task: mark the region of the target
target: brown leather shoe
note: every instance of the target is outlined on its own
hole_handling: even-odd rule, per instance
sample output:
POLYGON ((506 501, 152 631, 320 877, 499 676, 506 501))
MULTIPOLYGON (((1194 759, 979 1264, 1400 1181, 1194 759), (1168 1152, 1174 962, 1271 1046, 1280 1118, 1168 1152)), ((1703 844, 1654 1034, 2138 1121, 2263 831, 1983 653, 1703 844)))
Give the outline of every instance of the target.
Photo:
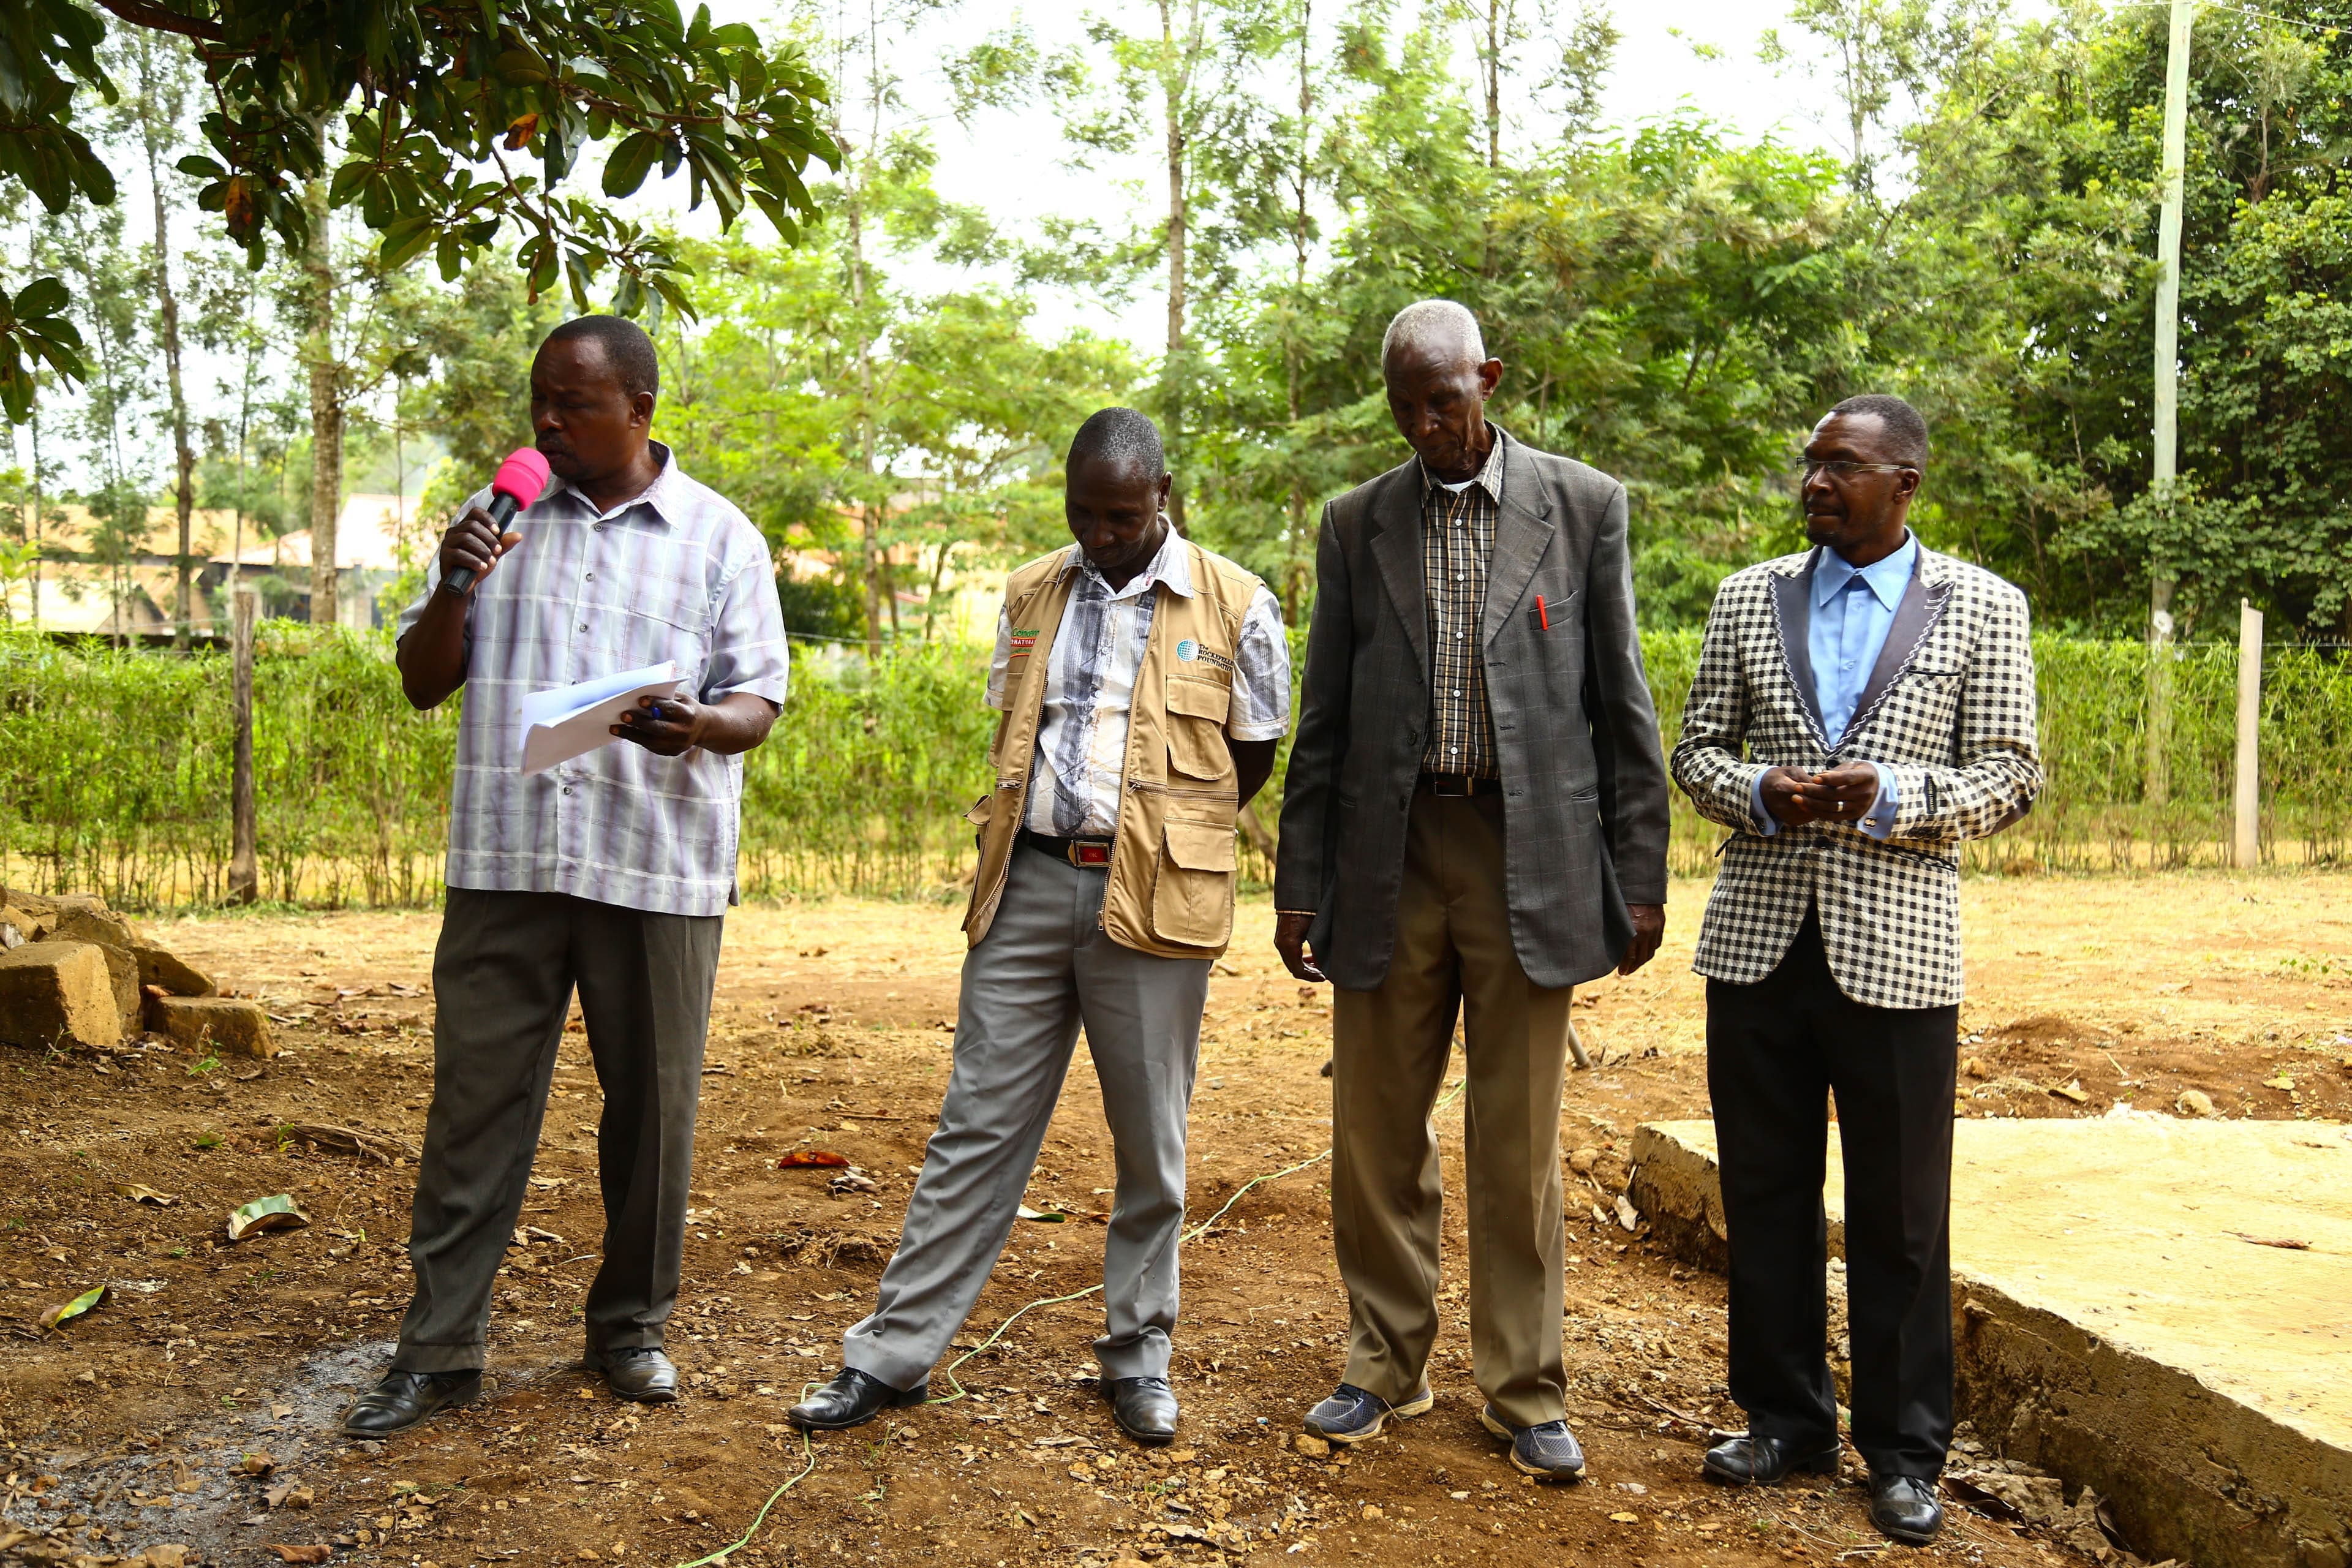
POLYGON ((665 1404, 678 1399, 678 1375, 675 1366, 661 1350, 656 1347, 623 1347, 589 1357, 589 1367, 599 1373, 617 1398, 638 1403, 665 1404))

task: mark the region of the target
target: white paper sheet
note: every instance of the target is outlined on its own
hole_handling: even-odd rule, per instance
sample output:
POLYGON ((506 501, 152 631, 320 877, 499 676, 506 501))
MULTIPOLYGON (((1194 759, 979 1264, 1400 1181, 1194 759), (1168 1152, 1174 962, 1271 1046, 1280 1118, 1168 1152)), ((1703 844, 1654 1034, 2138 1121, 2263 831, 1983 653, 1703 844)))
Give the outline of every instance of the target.
POLYGON ((674 694, 679 680, 675 661, 666 662, 563 688, 526 694, 521 703, 520 737, 521 773, 528 777, 617 740, 609 731, 624 711, 674 694))

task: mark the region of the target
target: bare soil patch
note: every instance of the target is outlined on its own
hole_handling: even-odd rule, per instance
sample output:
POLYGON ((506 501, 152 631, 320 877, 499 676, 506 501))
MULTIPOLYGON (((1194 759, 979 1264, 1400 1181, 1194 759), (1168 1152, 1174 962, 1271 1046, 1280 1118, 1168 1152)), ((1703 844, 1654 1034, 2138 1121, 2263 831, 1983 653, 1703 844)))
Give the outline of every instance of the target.
MULTIPOLYGON (((958 1373, 967 1396, 804 1447, 778 1423, 804 1384, 827 1374, 890 1249, 946 1076, 961 945, 951 908, 867 903, 740 910, 731 919, 709 1055, 685 1290, 669 1340, 691 1396, 667 1410, 617 1405, 578 1369, 578 1304, 599 1246, 593 1134, 600 1102, 582 1038, 567 1038, 523 1231, 501 1281, 488 1401, 379 1447, 331 1436, 341 1405, 379 1366, 408 1291, 404 1244, 414 1164, 382 1139, 418 1141, 430 1089, 432 914, 232 916, 160 922, 163 942, 269 1007, 289 1048, 273 1062, 216 1064, 155 1048, 57 1057, 1 1052, 0 1435, 8 1477, 0 1528, 57 1528, 16 1550, 125 1561, 168 1543, 220 1564, 280 1561, 271 1545, 329 1545, 335 1560, 453 1567, 514 1561, 684 1564, 743 1535, 773 1489, 807 1469, 734 1561, 753 1563, 1230 1562, 1823 1563, 1875 1545, 1854 1482, 1737 1494, 1696 1479, 1707 1426, 1739 1421, 1724 1399, 1722 1285, 1654 1254, 1614 1216, 1633 1128, 1644 1118, 1706 1114, 1702 986, 1687 967, 1704 888, 1677 887, 1666 950, 1648 972, 1593 986, 1576 1014, 1599 1068, 1570 1080, 1562 1142, 1591 1171, 1572 1177, 1567 1321, 1571 1416, 1592 1461, 1581 1488, 1525 1485, 1477 1426, 1459 1275, 1449 1273, 1436 1411, 1348 1459, 1307 1459, 1288 1446, 1299 1415, 1337 1376, 1344 1323, 1320 1166, 1251 1189, 1188 1251, 1177 1373, 1187 1424, 1179 1447, 1146 1455, 1118 1438, 1089 1381, 1094 1300, 1030 1310, 958 1373), (301 1201, 310 1226, 226 1244, 228 1208, 280 1191, 301 1201), (809 1147, 839 1151, 878 1182, 874 1194, 831 1194, 825 1170, 778 1170, 778 1157, 809 1147), (33 1327, 42 1310, 102 1282, 110 1299, 53 1333, 33 1327), (373 1134, 375 1149, 287 1131, 311 1125, 373 1134)), ((2169 1111, 2193 1089, 2221 1116, 2352 1116, 2352 877, 2311 873, 1970 883, 1966 1115, 2093 1116, 2119 1102, 2169 1111)), ((1328 1146, 1327 1001, 1278 971, 1261 900, 1213 985, 1194 1125, 1193 1214, 1205 1219, 1255 1177, 1309 1160, 1328 1146)), ((1023 1305, 1099 1281, 1100 1230, 1084 1219, 1020 1226, 963 1340, 975 1345, 1023 1305)), ((1029 1195, 1033 1206, 1101 1213, 1113 1178, 1093 1075, 1081 1054, 1029 1195)), ((1927 1556, 2023 1567, 2072 1552, 2058 1536, 1954 1509, 1954 1527, 1927 1556)))

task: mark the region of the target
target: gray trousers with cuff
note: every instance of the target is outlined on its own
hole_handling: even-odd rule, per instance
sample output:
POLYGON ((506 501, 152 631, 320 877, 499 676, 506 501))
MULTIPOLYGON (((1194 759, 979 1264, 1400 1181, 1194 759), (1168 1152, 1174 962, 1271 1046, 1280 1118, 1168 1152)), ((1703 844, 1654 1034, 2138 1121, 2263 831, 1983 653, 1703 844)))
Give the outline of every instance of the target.
POLYGON ((999 910, 964 963, 951 1077, 895 1254, 880 1282, 875 1311, 844 1334, 844 1363, 902 1391, 923 1384, 971 1310, 1007 1239, 1066 1079, 1081 1025, 1088 1041, 1116 1155, 1116 1194, 1104 1249, 1106 1332, 1093 1343, 1103 1379, 1167 1375, 1179 1300, 1178 1240, 1184 1215, 1186 1126, 1211 963, 1145 954, 1115 943, 1098 926, 1108 871, 1076 868, 1024 846, 1014 848, 999 910))
POLYGON ((604 1103, 597 1140, 605 1221, 602 1263, 583 1305, 588 1354, 660 1344, 679 1282, 700 1074, 724 918, 646 912, 562 894, 449 889, 435 963, 435 1087, 415 1193, 409 1250, 416 1282, 393 1365, 409 1373, 451 1372, 482 1367, 492 1291, 526 1195, 558 1051, 575 985, 604 1103))

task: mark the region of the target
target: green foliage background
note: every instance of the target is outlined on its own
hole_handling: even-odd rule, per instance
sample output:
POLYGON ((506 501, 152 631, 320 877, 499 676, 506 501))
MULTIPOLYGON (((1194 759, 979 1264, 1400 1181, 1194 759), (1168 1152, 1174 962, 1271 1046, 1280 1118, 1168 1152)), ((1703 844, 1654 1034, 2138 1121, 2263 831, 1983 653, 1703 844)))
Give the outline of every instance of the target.
MULTIPOLYGON (((0 641, 0 881, 41 890, 97 890, 126 909, 214 904, 225 896, 229 849, 229 666, 216 652, 171 659, 87 644, 69 648, 18 632, 0 641)), ((769 743, 747 757, 740 876, 745 897, 768 900, 846 892, 893 897, 950 896, 971 868, 971 839, 960 816, 986 785, 984 753, 993 720, 978 700, 984 670, 973 650, 942 644, 872 661, 803 652, 785 713, 769 743)), ((383 637, 278 621, 266 626, 257 667, 256 751, 263 898, 308 904, 424 904, 438 898, 457 705, 423 715, 407 708, 383 637)), ((2115 869, 2207 863, 2221 859, 2229 831, 2235 648, 2179 648, 2172 805, 2141 805, 2143 645, 2043 636, 2037 640, 2049 789, 2036 813, 2005 836, 1969 848, 1971 868, 1993 871, 2115 869)), ((2335 862, 2352 850, 2352 808, 2339 784, 2352 771, 2352 666, 2316 650, 2287 647, 2266 658, 2263 721, 2265 857, 2293 862, 2335 862)), ((1698 647, 1695 630, 1659 630, 1644 640, 1666 744, 1672 745, 1698 647)), ((1676 795, 1672 857, 1677 872, 1706 875, 1721 836, 1676 795)))

